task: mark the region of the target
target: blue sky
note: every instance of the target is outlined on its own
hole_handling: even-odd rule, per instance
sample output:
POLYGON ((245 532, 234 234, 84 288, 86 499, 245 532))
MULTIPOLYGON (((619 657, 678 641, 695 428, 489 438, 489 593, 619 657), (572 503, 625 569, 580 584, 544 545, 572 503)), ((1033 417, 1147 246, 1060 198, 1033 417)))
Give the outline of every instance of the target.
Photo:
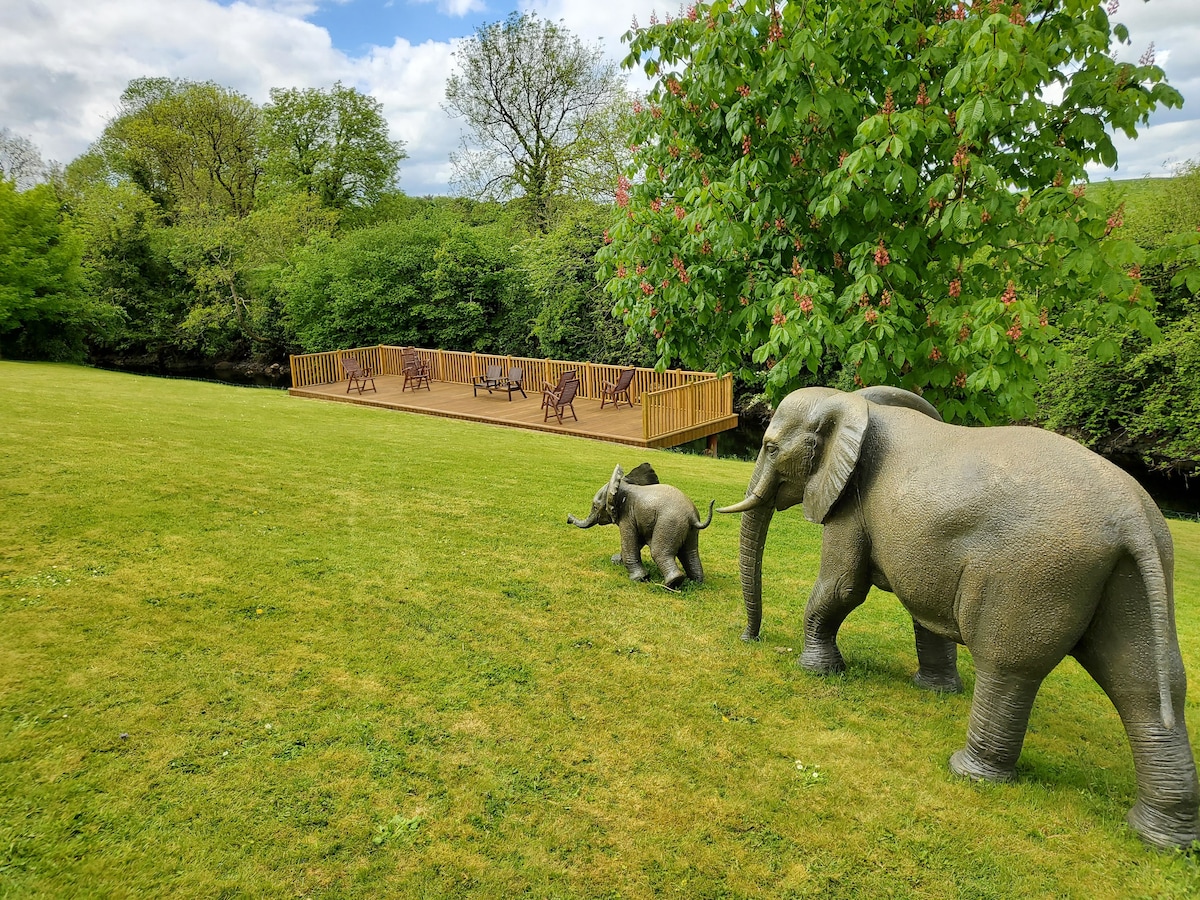
POLYGON ((325 1, 317 12, 308 17, 308 21, 327 30, 335 47, 349 56, 359 56, 370 45, 390 46, 397 36, 416 44, 427 40, 445 41, 472 33, 478 25, 503 19, 516 7, 516 3, 489 2, 482 9, 461 15, 442 12, 439 3, 414 0, 352 0, 342 3, 325 1))

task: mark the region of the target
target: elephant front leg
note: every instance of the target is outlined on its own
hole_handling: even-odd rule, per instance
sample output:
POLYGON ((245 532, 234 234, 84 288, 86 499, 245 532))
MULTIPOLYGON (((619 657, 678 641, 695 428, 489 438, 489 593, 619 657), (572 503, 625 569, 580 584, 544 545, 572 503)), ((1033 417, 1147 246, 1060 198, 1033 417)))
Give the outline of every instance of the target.
POLYGON ((939 636, 928 630, 914 619, 913 623, 919 668, 913 680, 918 687, 940 693, 962 693, 963 685, 957 669, 957 645, 953 640, 939 636))
POLYGON ((620 529, 621 539, 621 549, 620 560, 625 567, 632 581, 644 581, 648 576, 648 571, 641 560, 641 550, 643 543, 635 528, 622 524, 620 529))
POLYGON ((976 682, 969 720, 966 747, 952 755, 948 766, 956 774, 974 780, 1006 782, 1016 778, 1016 764, 1021 751, 1031 709, 1042 679, 1026 674, 996 671, 976 657, 976 682))
POLYGON ((816 674, 829 674, 845 671, 845 663, 836 643, 837 633, 846 616, 864 601, 871 586, 866 565, 865 536, 855 533, 848 537, 827 526, 824 530, 820 571, 806 606, 804 621, 804 647, 798 662, 801 667, 816 674))

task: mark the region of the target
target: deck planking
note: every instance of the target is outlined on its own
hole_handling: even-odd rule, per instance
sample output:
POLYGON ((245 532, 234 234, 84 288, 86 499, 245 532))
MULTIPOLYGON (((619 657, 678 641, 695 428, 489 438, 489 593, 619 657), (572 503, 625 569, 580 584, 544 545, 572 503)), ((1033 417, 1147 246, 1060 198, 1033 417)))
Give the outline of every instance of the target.
POLYGON ((647 448, 661 443, 652 444, 643 437, 642 411, 640 406, 615 408, 609 402, 602 410, 600 401, 576 398, 573 405, 579 421, 573 421, 568 411, 561 425, 553 414, 546 422, 541 407, 542 390, 526 388, 527 398, 515 391, 510 402, 504 391, 489 394, 481 389, 476 397, 471 385, 433 381, 429 390, 402 390, 404 378, 394 375, 381 375, 374 378, 377 390, 359 393, 356 388, 347 393, 347 382, 291 388, 288 392, 294 396, 342 402, 574 436, 647 448))

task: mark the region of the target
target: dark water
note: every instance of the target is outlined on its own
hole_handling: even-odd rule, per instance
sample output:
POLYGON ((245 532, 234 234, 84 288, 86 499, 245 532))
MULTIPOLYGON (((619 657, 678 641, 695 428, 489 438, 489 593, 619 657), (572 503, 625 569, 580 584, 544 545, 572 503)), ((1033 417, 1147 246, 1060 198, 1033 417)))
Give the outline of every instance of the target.
MULTIPOLYGON (((1111 460, 1135 478, 1148 492, 1167 516, 1200 521, 1200 477, 1187 478, 1149 470, 1140 460, 1123 458, 1111 460)), ((757 456, 765 429, 765 423, 743 419, 737 428, 720 434, 718 438, 717 456, 723 458, 754 460, 757 456)), ((707 439, 701 439, 673 448, 681 453, 704 454, 707 448, 707 439)))
POLYGON ((151 363, 121 362, 123 363, 97 363, 96 368, 150 376, 214 382, 251 387, 286 389, 292 387, 290 374, 287 370, 278 371, 245 364, 239 366, 235 364, 209 365, 192 364, 186 365, 167 365, 151 363))

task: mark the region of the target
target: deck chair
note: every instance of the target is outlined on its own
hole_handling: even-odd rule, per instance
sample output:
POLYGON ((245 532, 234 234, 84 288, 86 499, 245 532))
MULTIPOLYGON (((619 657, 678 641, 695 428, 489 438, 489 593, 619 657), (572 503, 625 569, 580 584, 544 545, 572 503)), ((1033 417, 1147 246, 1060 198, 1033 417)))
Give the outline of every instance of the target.
POLYGON ((513 390, 520 391, 523 397, 528 397, 523 388, 524 376, 524 371, 522 367, 510 367, 507 377, 505 378, 501 388, 507 392, 509 401, 511 402, 513 390))
POLYGON ((404 380, 402 386, 402 392, 410 388, 415 392, 423 383, 427 390, 430 390, 430 377, 429 366, 421 361, 413 348, 401 348, 402 373, 404 380))
POLYGON ((549 393, 560 393, 568 381, 577 380, 577 374, 575 370, 566 370, 560 373, 557 383, 552 384, 549 382, 543 382, 543 391, 542 408, 545 408, 547 404, 547 397, 549 393))
POLYGON ((603 384, 601 388, 601 410, 605 407, 606 402, 612 401, 614 408, 619 408, 619 403, 622 396, 631 409, 633 405, 630 396, 630 387, 636 370, 631 368, 622 371, 616 381, 603 384))
POLYGON ((357 387, 359 394, 362 394, 369 381, 371 390, 377 392, 373 375, 368 367, 364 367, 355 357, 343 357, 340 361, 348 379, 346 394, 354 387, 357 387))
POLYGON ((553 413, 557 416, 559 423, 562 424, 565 409, 570 409, 571 415, 574 420, 578 421, 573 406, 573 402, 579 387, 579 383, 577 379, 563 381, 563 386, 560 391, 546 390, 543 397, 544 421, 548 421, 549 415, 553 413))
POLYGON ((500 388, 502 383, 501 367, 498 365, 487 365, 484 375, 476 376, 473 381, 473 391, 475 396, 478 396, 478 391, 481 387, 490 393, 494 390, 500 388))

